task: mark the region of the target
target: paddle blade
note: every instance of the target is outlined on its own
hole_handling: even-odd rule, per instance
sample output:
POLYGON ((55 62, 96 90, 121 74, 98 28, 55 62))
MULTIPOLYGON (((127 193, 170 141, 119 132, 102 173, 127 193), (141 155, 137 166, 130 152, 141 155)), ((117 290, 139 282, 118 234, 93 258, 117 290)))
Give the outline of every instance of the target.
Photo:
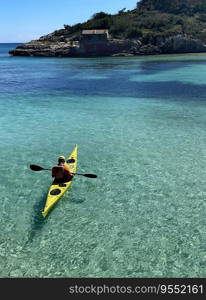
POLYGON ((30 169, 34 171, 40 171, 45 169, 41 167, 36 165, 30 165, 30 169))
POLYGON ((90 178, 97 178, 97 175, 91 174, 84 174, 83 176, 90 178))

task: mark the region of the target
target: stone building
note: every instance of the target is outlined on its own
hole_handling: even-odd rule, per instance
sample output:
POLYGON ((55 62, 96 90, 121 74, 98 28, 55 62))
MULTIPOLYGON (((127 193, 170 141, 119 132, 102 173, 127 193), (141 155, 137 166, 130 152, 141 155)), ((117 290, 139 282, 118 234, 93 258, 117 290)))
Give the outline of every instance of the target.
POLYGON ((107 52, 109 37, 109 33, 107 29, 93 29, 91 30, 83 30, 81 36, 80 43, 78 51, 79 54, 90 56, 97 55, 104 55, 106 50, 106 52, 107 52))
POLYGON ((86 42, 104 42, 108 40, 109 38, 109 33, 107 29, 95 29, 91 30, 83 30, 82 32, 81 41, 86 42))

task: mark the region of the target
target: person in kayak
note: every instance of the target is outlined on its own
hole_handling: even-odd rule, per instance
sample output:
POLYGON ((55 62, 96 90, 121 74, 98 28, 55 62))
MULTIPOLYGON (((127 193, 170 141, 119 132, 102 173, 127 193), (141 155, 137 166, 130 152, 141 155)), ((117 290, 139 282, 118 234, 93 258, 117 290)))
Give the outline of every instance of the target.
POLYGON ((52 168, 52 177, 54 177, 56 181, 65 182, 63 181, 67 182, 71 180, 73 180, 72 179, 74 175, 75 174, 71 173, 67 165, 65 164, 66 160, 64 156, 59 156, 58 160, 58 164, 52 168))

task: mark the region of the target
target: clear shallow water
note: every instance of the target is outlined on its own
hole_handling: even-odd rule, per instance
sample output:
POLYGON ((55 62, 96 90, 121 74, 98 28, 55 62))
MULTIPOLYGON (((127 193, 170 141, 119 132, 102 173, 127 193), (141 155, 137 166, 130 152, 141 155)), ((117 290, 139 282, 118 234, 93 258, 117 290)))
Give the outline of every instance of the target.
POLYGON ((206 271, 206 167, 206 136, 205 132, 206 120, 206 55, 188 55, 156 56, 132 58, 100 58, 82 59, 9 57, 6 52, 15 45, 0 45, 0 161, 1 169, 0 178, 1 186, 0 277, 206 277, 206 271), (56 156, 69 154, 76 142, 79 146, 79 158, 78 171, 82 173, 96 173, 99 179, 88 179, 80 176, 76 177, 71 190, 67 192, 47 218, 43 220, 40 214, 44 204, 48 188, 52 180, 48 171, 36 173, 27 169, 30 163, 38 164, 45 167, 49 167, 56 163, 56 156))

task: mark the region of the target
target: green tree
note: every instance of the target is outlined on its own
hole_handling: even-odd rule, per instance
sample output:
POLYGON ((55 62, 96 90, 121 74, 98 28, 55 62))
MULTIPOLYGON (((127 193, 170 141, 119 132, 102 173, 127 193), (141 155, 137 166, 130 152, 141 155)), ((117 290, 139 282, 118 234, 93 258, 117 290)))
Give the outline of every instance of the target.
POLYGON ((92 19, 96 20, 110 16, 110 15, 104 12, 100 12, 95 14, 92 16, 92 19))
POLYGON ((141 1, 137 3, 137 8, 151 10, 157 10, 176 14, 178 13, 182 13, 187 15, 191 15, 197 13, 197 12, 201 13, 206 12, 206 1, 204 0, 141 0, 141 1))
POLYGON ((135 38, 139 38, 142 37, 142 31, 137 28, 133 27, 128 29, 127 29, 125 37, 127 38, 131 38, 131 39, 135 38))

